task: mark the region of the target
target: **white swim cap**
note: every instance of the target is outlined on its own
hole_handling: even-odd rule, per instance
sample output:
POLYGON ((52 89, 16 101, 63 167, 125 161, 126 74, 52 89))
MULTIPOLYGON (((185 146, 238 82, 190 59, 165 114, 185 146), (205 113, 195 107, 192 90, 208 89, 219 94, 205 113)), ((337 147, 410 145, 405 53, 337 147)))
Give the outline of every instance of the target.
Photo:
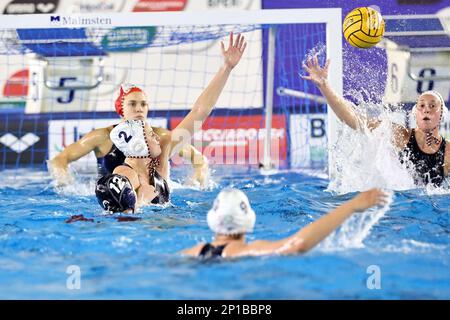
POLYGON ((112 129, 110 133, 110 137, 112 141, 120 151, 122 151, 126 157, 135 158, 145 158, 150 157, 150 152, 146 137, 145 136, 145 122, 142 120, 130 120, 122 122, 112 129))
MULTIPOLYGON (((441 118, 441 122, 445 121, 448 115, 448 109, 442 96, 438 91, 434 90, 428 90, 430 91, 426 91, 420 94, 417 100, 419 100, 421 96, 426 95, 433 95, 437 100, 441 102, 442 109, 440 110, 442 111, 441 118)), ((416 116, 417 104, 413 106, 412 113, 414 117, 416 116)))
POLYGON ((250 205, 248 198, 242 191, 235 189, 225 189, 219 193, 214 202, 213 206, 209 211, 207 215, 207 223, 211 230, 217 234, 229 235, 236 234, 240 234, 253 231, 254 223, 255 225, 256 216, 250 205))

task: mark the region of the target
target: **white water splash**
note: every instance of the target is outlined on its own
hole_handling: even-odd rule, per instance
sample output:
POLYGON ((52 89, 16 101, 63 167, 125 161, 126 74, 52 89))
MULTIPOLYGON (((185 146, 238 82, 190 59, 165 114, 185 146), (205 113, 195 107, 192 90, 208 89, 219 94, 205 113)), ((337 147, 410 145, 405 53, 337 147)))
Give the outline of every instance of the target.
POLYGON ((320 42, 313 47, 313 48, 309 50, 305 56, 305 58, 302 62, 302 64, 306 64, 306 60, 307 61, 311 59, 315 56, 317 55, 318 57, 318 59, 325 59, 326 53, 326 47, 324 43, 320 42))
POLYGON ((39 171, 27 169, 9 169, 2 171, 2 179, 0 183, 0 188, 7 187, 18 189, 24 188, 32 183, 37 184, 44 182, 45 183, 51 180, 47 172, 43 171, 39 171))
POLYGON ((388 193, 388 201, 384 206, 371 208, 361 213, 356 213, 354 214, 342 224, 342 226, 325 239, 322 242, 317 249, 324 251, 333 251, 344 250, 350 248, 363 248, 364 246, 363 242, 367 237, 369 235, 372 228, 386 213, 390 208, 393 198, 393 191, 384 191, 388 193))
POLYGON ((56 185, 54 181, 50 184, 53 186, 56 193, 67 196, 90 196, 95 195, 96 177, 97 176, 93 177, 81 179, 79 177, 75 177, 73 183, 67 185, 61 186, 56 185))
POLYGON ((173 180, 169 178, 168 183, 170 190, 183 189, 202 190, 206 190, 210 191, 215 189, 218 187, 218 183, 212 178, 212 173, 216 171, 212 170, 205 176, 204 184, 202 185, 196 180, 192 178, 193 174, 192 170, 185 170, 186 177, 180 180, 173 180))
POLYGON ((444 252, 448 248, 444 245, 439 245, 417 241, 412 239, 402 239, 400 245, 392 244, 387 246, 383 251, 388 252, 392 252, 406 254, 415 253, 419 252, 422 253, 429 252, 433 250, 440 250, 444 252))
POLYGON ((392 125, 395 114, 385 109, 380 105, 371 104, 367 103, 357 109, 360 114, 364 111, 363 116, 372 119, 374 111, 378 113, 377 119, 381 121, 379 127, 373 130, 356 131, 343 124, 342 131, 336 144, 333 151, 335 156, 336 164, 336 175, 330 182, 327 190, 341 194, 357 191, 364 191, 374 187, 392 190, 406 190, 416 188, 412 175, 400 162, 397 151, 392 144, 392 125))

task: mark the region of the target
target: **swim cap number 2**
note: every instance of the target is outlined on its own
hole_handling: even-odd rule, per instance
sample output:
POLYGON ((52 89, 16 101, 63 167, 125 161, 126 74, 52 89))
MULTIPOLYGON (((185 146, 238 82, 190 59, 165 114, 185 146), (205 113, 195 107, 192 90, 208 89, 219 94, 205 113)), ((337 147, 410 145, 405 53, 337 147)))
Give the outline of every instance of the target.
POLYGON ((132 135, 128 136, 130 137, 127 136, 126 132, 122 131, 120 131, 119 136, 118 134, 119 138, 122 138, 122 136, 127 143, 132 139, 132 135))

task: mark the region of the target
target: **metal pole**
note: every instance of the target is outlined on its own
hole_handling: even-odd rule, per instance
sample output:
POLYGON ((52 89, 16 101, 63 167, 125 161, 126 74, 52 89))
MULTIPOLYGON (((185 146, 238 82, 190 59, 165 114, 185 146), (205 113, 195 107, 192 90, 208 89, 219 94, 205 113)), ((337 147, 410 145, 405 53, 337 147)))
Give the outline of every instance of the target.
POLYGON ((307 93, 300 91, 286 88, 282 87, 278 87, 277 90, 277 94, 281 96, 288 96, 312 100, 322 104, 327 104, 327 100, 321 96, 316 95, 307 93))
POLYGON ((266 111, 265 124, 266 132, 264 144, 264 156, 262 166, 262 168, 268 170, 272 168, 271 157, 270 153, 271 149, 271 131, 272 125, 273 103, 274 80, 275 56, 275 44, 276 26, 272 26, 269 28, 268 49, 268 59, 267 63, 266 84, 266 98, 265 96, 266 111))

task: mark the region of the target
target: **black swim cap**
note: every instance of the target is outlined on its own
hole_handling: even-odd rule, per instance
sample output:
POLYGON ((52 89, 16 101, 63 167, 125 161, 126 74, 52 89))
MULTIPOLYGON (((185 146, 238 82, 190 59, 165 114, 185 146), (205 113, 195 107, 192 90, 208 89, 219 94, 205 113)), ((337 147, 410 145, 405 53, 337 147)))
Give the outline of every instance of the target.
POLYGON ((128 209, 132 209, 134 213, 136 200, 136 196, 132 186, 128 178, 124 176, 116 174, 111 174, 103 177, 98 180, 96 186, 96 196, 99 203, 104 210, 112 212, 122 212, 128 209))

